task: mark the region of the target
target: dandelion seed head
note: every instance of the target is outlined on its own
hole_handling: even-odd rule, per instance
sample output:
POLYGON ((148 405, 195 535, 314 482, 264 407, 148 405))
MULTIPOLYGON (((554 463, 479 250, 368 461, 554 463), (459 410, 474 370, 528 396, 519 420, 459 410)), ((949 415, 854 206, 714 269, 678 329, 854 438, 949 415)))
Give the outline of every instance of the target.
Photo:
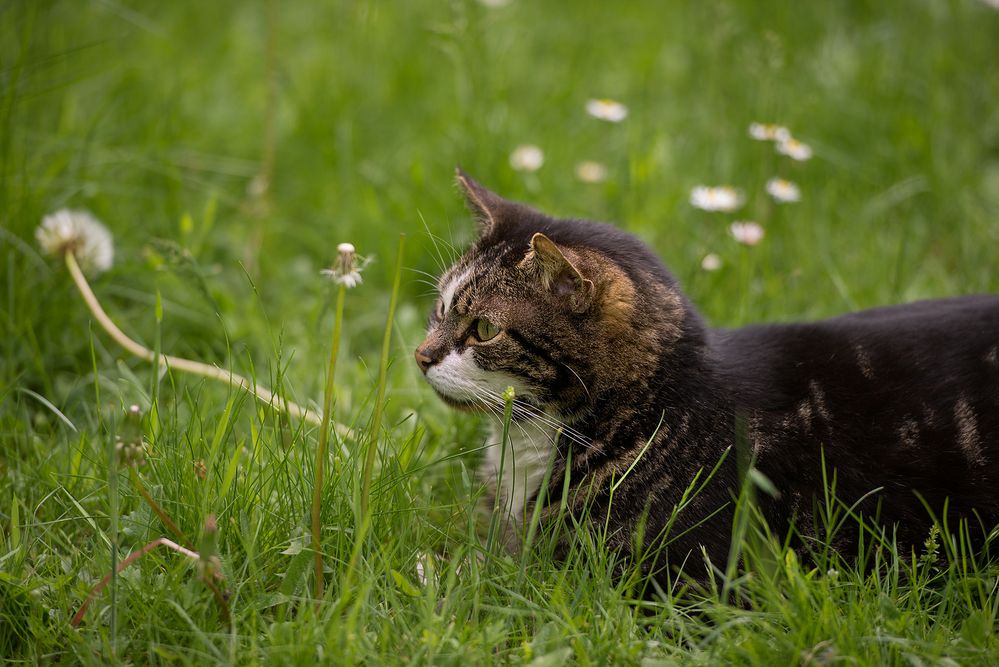
POLYGON ((620 102, 606 98, 600 99, 591 99, 587 101, 585 107, 588 114, 595 118, 609 122, 616 123, 622 122, 628 116, 628 108, 620 102))
POLYGON ((690 197, 690 202, 694 207, 709 211, 729 212, 738 209, 743 203, 744 199, 742 194, 732 186, 705 186, 701 185, 693 188, 690 197))
POLYGON ((360 285, 362 281, 361 272, 370 260, 366 257, 359 262, 354 245, 350 243, 344 242, 337 245, 338 256, 333 268, 321 270, 321 274, 332 280, 335 284, 344 286, 349 289, 360 285))
POLYGON ((736 221, 729 226, 729 230, 732 237, 739 243, 749 246, 755 246, 761 242, 765 234, 762 226, 755 222, 751 221, 736 221))
POLYGON ((63 209, 44 217, 36 232, 36 239, 44 252, 54 256, 72 252, 83 270, 88 273, 96 274, 110 269, 113 262, 113 239, 107 228, 88 212, 63 209))
POLYGON ((766 191, 775 201, 782 203, 787 203, 800 201, 801 195, 800 190, 797 185, 790 181, 780 178, 771 178, 766 185, 766 191))
POLYGON ((575 175, 581 181, 587 183, 598 183, 606 180, 608 171, 606 166, 599 162, 590 160, 577 163, 575 167, 575 175))
POLYGON ((704 256, 701 262, 701 267, 703 270, 711 272, 719 270, 723 264, 721 259, 716 253, 709 253, 704 256))
POLYGON ((538 146, 530 144, 525 144, 515 148, 510 155, 509 162, 512 168, 517 171, 534 172, 541 168, 544 163, 544 153, 538 146))
POLYGON ((777 142, 776 149, 778 153, 788 156, 797 161, 805 161, 810 159, 813 154, 811 147, 804 143, 793 138, 789 138, 777 142))

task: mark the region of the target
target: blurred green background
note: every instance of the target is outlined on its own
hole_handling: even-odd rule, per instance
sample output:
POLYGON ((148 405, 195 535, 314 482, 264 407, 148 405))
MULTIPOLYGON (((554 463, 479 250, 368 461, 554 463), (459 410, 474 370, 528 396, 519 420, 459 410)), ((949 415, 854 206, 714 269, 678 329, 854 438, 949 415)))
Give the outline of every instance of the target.
MULTIPOLYGON (((399 234, 407 234, 402 292, 392 347, 388 423, 427 430, 431 451, 452 452, 479 439, 476 418, 454 416, 436 401, 410 360, 432 300, 429 281, 475 234, 452 178, 457 163, 496 191, 556 215, 608 220, 652 244, 714 325, 818 317, 874 305, 999 288, 999 12, 979 0, 880 0, 840 2, 652 2, 554 1, 161 2, 8 0, 0 4, 0 523, 11 534, 8 497, 37 509, 36 543, 19 560, 65 553, 46 530, 66 530, 66 544, 98 544, 85 528, 45 528, 58 514, 42 501, 66 484, 66 453, 81 439, 24 389, 45 397, 85 432, 100 432, 93 386, 103 386, 103 401, 130 403, 148 384, 149 368, 125 355, 93 327, 62 266, 40 255, 32 236, 43 215, 62 207, 89 209, 115 235, 116 267, 93 281, 97 295, 126 332, 151 345, 157 330, 152 308, 159 290, 164 303, 163 350, 255 373, 266 385, 279 374, 290 393, 304 403, 321 396, 332 292, 318 272, 332 262, 337 243, 348 240, 373 261, 348 300, 338 391, 338 415, 356 415, 370 396, 399 234), (811 161, 795 162, 747 136, 753 121, 781 123, 815 150, 811 161), (701 212, 688 202, 694 185, 728 183, 745 193, 745 207, 731 214, 701 212), (800 203, 778 205, 764 195, 764 183, 774 175, 792 179, 803 191, 800 203), (735 219, 758 221, 767 235, 756 248, 737 245, 726 229, 735 219), (607 97, 625 104, 630 114, 618 124, 587 115, 586 100, 607 97), (524 143, 543 149, 544 165, 534 173, 514 170, 509 153, 524 143), (583 159, 607 165, 606 181, 584 184, 574 173, 583 159), (721 257, 721 270, 700 268, 707 252, 721 257)), ((97 513, 105 512, 99 443, 86 445, 92 475, 73 493, 97 513)), ((201 387, 179 412, 209 418, 225 406, 225 391, 201 387)), ((470 486, 462 484, 427 495, 465 503, 470 486)), ((292 513, 278 518, 282 540, 300 518, 292 513)))

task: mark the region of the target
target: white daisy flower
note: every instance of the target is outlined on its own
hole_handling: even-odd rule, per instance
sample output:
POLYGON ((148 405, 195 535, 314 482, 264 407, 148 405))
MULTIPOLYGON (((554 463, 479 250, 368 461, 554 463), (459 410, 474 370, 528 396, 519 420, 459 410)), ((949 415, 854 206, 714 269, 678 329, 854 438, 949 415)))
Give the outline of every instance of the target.
POLYGON ((606 180, 608 171, 606 166, 599 162, 590 160, 577 163, 575 167, 575 175, 581 181, 587 183, 598 183, 606 180))
POLYGON ((702 258, 701 265, 702 269, 709 272, 716 271, 721 268, 723 263, 720 257, 714 253, 709 253, 702 258))
POLYGON ((766 185, 766 191, 777 201, 782 203, 795 202, 799 201, 801 197, 800 190, 796 184, 787 180, 780 178, 771 178, 766 185))
POLYGON ((755 222, 749 221, 735 221, 729 227, 730 234, 738 242, 750 246, 755 246, 764 238, 764 230, 762 226, 755 222))
POLYGON ((729 212, 738 209, 743 203, 744 199, 742 194, 735 188, 727 185, 714 187, 701 185, 693 188, 690 197, 690 202, 694 207, 709 211, 716 211, 729 212))
POLYGON ((586 102, 586 110, 588 114, 598 119, 614 123, 618 123, 624 120, 628 114, 628 110, 626 106, 614 100, 605 98, 603 99, 591 99, 586 102))
POLYGON ((356 252, 354 246, 349 243, 342 243, 337 246, 338 256, 335 266, 331 269, 322 269, 321 274, 330 278, 335 284, 344 286, 349 289, 362 284, 362 278, 360 273, 369 260, 363 260, 358 266, 356 252))
POLYGON ((96 274, 110 269, 113 262, 113 239, 107 228, 88 212, 63 209, 43 218, 41 225, 36 229, 36 239, 44 252, 51 255, 60 255, 71 251, 84 272, 96 274))
POLYGON ((774 124, 767 124, 756 122, 752 122, 749 127, 749 135, 754 139, 762 141, 785 141, 791 139, 791 133, 786 127, 774 124))
POLYGON ((805 161, 811 158, 813 154, 811 147, 800 141, 790 137, 785 140, 779 140, 776 145, 777 152, 790 157, 795 160, 800 161, 805 161))
POLYGON ((538 146, 529 144, 517 146, 510 155, 509 160, 511 167, 518 171, 535 172, 544 164, 544 153, 538 146))

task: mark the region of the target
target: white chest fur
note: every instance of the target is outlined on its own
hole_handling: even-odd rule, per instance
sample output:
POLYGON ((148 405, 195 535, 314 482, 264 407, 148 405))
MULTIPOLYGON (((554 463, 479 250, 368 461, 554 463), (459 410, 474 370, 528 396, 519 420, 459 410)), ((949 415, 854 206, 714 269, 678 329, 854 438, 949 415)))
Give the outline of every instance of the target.
POLYGON ((523 525, 526 521, 525 513, 527 504, 538 492, 554 452, 558 432, 555 427, 537 421, 511 422, 505 453, 502 447, 502 425, 494 425, 487 447, 482 473, 486 481, 497 485, 501 506, 505 508, 514 524, 523 525))

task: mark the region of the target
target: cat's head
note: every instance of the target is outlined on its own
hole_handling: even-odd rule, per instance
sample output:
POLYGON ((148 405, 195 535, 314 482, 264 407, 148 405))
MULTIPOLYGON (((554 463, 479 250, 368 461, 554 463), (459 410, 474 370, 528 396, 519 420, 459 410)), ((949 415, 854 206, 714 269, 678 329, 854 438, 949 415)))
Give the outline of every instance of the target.
POLYGON ((503 390, 512 385, 518 399, 570 423, 593 412, 595 406, 623 390, 638 390, 683 337, 698 333, 696 317, 663 265, 638 239, 609 225, 585 221, 555 219, 522 204, 508 201, 488 190, 459 170, 457 180, 480 227, 480 239, 438 280, 439 297, 430 318, 427 336, 414 355, 430 384, 445 401, 458 408, 501 410, 503 390))

